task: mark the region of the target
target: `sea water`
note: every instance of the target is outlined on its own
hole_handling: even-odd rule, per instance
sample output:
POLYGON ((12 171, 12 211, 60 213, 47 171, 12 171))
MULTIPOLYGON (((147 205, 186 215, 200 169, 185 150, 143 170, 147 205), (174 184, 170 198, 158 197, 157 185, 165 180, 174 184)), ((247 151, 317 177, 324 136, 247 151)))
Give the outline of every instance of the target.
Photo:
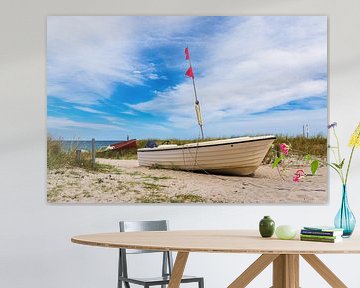
MULTIPOLYGON (((82 150, 86 150, 91 151, 92 147, 92 141, 68 140, 62 140, 64 141, 60 141, 63 149, 66 151, 79 149, 82 150)), ((106 147, 107 147, 111 144, 122 142, 126 142, 122 140, 102 140, 100 141, 95 141, 95 144, 96 150, 106 147)))

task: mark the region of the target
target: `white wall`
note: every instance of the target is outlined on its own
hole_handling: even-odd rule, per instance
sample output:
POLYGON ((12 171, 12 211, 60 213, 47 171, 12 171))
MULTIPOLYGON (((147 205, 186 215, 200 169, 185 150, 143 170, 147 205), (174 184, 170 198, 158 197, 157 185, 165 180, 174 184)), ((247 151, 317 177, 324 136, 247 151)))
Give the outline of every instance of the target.
MULTIPOLYGON (((54 288, 87 287, 116 287, 116 250, 75 245, 70 243, 70 236, 77 234, 117 230, 117 220, 122 219, 152 219, 167 218, 172 222, 172 229, 217 229, 256 228, 262 215, 272 215, 278 224, 286 222, 299 227, 305 223, 331 223, 340 203, 340 184, 335 174, 331 173, 330 202, 326 205, 243 206, 239 205, 49 205, 46 201, 46 47, 46 15, 148 15, 165 14, 187 15, 329 15, 329 109, 330 121, 338 121, 341 144, 346 145, 350 134, 359 120, 360 94, 360 40, 359 36, 360 18, 360 2, 356 0, 340 1, 336 0, 300 1, 281 0, 267 1, 253 0, 243 1, 237 0, 207 1, 183 0, 179 1, 159 0, 130 1, 114 0, 93 1, 85 0, 39 0, 27 1, 13 0, 2 2, 0 10, 0 123, 1 127, 0 150, 0 287, 54 288)), ((251 255, 199 254, 190 255, 188 272, 205 276, 207 288, 225 287, 257 256, 251 255)), ((320 256, 351 287, 360 287, 360 278, 357 274, 360 255, 341 255, 337 256, 320 256)), ((360 220, 360 184, 356 176, 360 176, 360 151, 357 150, 349 186, 350 201, 355 214, 360 220)), ((329 287, 302 261, 301 272, 301 287, 329 287)), ((271 272, 268 268, 250 287, 269 287, 271 272)))

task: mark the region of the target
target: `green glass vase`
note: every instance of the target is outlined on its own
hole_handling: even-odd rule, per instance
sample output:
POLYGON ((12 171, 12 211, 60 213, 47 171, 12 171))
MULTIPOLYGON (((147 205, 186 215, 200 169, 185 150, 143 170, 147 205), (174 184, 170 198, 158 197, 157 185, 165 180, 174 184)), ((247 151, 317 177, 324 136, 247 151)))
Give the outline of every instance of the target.
POLYGON ((275 223, 271 218, 270 216, 264 216, 264 217, 259 223, 259 231, 261 236, 266 238, 267 237, 272 237, 274 233, 275 229, 275 223))

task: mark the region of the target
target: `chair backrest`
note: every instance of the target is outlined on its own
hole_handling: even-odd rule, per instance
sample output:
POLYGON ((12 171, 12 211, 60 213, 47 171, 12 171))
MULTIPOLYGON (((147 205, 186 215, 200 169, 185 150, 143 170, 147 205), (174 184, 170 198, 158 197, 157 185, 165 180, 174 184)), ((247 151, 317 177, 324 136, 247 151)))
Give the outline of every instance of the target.
MULTIPOLYGON (((171 252, 167 251, 164 252, 162 251, 138 250, 134 249, 119 249, 119 276, 128 277, 127 264, 127 259, 126 255, 129 254, 152 253, 159 253, 159 252, 163 253, 162 268, 162 276, 171 275, 172 271, 173 261, 171 252)), ((119 221, 120 228, 120 232, 126 232, 149 231, 167 231, 169 227, 167 220, 159 220, 155 221, 119 221)))
POLYGON ((121 221, 119 222, 120 226, 120 231, 123 232, 147 231, 167 231, 168 229, 168 221, 166 220, 156 220, 154 221, 121 221))
MULTIPOLYGON (((120 232, 127 232, 148 231, 167 231, 169 226, 167 220, 158 220, 154 221, 121 221, 119 222, 120 228, 120 232)), ((142 250, 130 249, 126 249, 126 253, 129 254, 151 253, 159 252, 160 251, 142 250)))

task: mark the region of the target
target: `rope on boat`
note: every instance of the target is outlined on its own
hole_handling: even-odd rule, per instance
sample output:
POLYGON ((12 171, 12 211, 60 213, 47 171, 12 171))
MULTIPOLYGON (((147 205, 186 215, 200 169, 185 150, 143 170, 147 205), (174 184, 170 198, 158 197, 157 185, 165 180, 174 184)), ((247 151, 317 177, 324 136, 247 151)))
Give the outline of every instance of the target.
MULTIPOLYGON (((207 175, 220 180, 225 181, 239 182, 239 179, 231 179, 225 178, 225 179, 217 175, 212 174, 210 173, 199 165, 198 166, 197 159, 198 152, 200 140, 200 134, 199 136, 196 143, 195 158, 191 152, 190 147, 185 147, 182 149, 182 153, 184 165, 186 168, 187 164, 186 166, 185 150, 187 149, 187 150, 189 154, 192 158, 194 162, 194 167, 198 167, 200 172, 201 171, 203 172, 207 175)), ((192 172, 192 171, 188 169, 184 169, 188 172, 192 172)), ((192 146, 191 148, 193 148, 192 146)))

